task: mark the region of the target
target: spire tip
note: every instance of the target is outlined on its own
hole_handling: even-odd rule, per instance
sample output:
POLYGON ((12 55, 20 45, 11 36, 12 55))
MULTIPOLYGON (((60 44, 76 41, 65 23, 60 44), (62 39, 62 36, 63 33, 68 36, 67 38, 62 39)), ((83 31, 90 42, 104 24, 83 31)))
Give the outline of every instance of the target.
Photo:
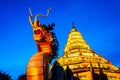
POLYGON ((74 26, 74 22, 72 22, 72 28, 76 28, 74 26))

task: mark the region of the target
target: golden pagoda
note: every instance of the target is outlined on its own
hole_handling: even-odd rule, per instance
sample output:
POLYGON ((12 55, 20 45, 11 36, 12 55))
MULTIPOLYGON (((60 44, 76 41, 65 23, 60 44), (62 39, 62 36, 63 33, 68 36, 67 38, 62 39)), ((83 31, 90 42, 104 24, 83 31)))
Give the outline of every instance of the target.
POLYGON ((73 24, 72 29, 72 30, 71 30, 68 36, 68 38, 66 46, 64 50, 64 55, 57 60, 64 69, 65 70, 69 65, 69 67, 72 71, 74 77, 78 77, 80 80, 120 80, 120 69, 112 64, 109 60, 107 60, 100 55, 96 54, 93 50, 92 51, 87 43, 86 43, 81 34, 74 26, 73 24), (107 79, 101 77, 102 74, 106 75, 107 79), (99 79, 97 79, 95 75, 97 74, 98 78, 99 79))

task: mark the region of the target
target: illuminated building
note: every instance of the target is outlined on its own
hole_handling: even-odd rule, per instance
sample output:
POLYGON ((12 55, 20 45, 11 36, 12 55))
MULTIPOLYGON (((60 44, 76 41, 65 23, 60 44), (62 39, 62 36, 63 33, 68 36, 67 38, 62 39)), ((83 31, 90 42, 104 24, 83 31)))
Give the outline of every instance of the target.
POLYGON ((68 36, 68 38, 66 46, 64 50, 64 55, 57 60, 65 70, 68 65, 72 71, 72 72, 74 76, 74 77, 78 77, 81 80, 107 80, 104 78, 106 75, 107 79, 108 80, 120 80, 120 69, 112 64, 109 60, 107 60, 100 55, 96 54, 93 49, 92 51, 87 43, 86 45, 86 43, 81 34, 74 26, 73 24, 72 29, 73 30, 71 30, 68 36), (94 78, 99 78, 97 79, 94 78))

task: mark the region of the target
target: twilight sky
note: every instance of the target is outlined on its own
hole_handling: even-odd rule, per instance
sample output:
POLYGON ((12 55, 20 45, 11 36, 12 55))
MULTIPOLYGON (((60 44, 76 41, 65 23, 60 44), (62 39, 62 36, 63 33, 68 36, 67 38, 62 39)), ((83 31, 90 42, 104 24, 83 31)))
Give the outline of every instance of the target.
POLYGON ((25 73, 27 63, 32 55, 36 53, 37 51, 36 43, 33 39, 33 31, 31 25, 29 24, 28 17, 29 15, 28 8, 31 7, 34 16, 35 15, 39 13, 46 14, 47 9, 51 7, 53 8, 48 17, 47 19, 39 17, 39 21, 40 20, 42 24, 48 24, 53 22, 56 24, 54 32, 55 32, 58 39, 60 45, 59 50, 59 55, 62 55, 68 37, 67 37, 72 27, 72 22, 76 23, 75 24, 76 29, 80 31, 83 37, 90 46, 91 49, 94 49, 97 54, 98 54, 102 53, 103 57, 107 59, 107 60, 110 59, 112 63, 113 64, 118 67, 120 67, 120 15, 120 0, 0 0, 0 52, 0 71, 6 72, 10 74, 14 80, 19 75, 23 73, 25 73))

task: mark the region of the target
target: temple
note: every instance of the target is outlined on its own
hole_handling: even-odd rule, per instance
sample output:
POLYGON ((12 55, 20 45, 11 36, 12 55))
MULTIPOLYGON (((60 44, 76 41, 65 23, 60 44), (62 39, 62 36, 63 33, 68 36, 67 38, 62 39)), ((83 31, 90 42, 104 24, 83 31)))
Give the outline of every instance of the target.
POLYGON ((63 67, 65 71, 68 66, 72 71, 73 76, 79 78, 76 80, 120 80, 120 69, 112 64, 110 61, 111 60, 107 60, 100 55, 96 54, 94 50, 90 49, 90 46, 86 43, 81 34, 74 26, 73 24, 72 27, 72 28, 69 34, 68 33, 68 38, 67 43, 64 50, 64 55, 62 56, 58 59, 57 60, 62 67, 63 67))

